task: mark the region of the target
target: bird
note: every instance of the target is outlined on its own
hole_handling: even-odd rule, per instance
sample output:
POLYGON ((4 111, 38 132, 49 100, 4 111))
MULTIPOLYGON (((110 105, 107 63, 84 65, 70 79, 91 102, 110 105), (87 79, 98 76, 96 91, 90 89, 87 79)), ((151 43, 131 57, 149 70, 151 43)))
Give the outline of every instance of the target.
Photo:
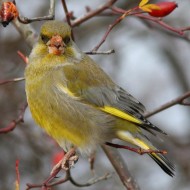
MULTIPOLYGON (((153 150, 147 154, 170 176, 174 176, 174 165, 161 153, 155 152, 158 150, 150 141, 146 133, 150 133, 153 137, 157 138, 157 133, 166 134, 165 132, 154 125, 143 116, 145 110, 145 106, 124 89, 115 83, 94 60, 80 50, 71 37, 71 28, 67 23, 56 20, 51 20, 44 23, 41 27, 40 33, 38 41, 34 46, 29 56, 29 63, 26 68, 25 73, 25 88, 27 100, 34 121, 41 127, 67 152, 74 147, 82 154, 88 154, 107 142, 111 143, 115 138, 144 150, 153 150)), ((77 161, 76 157, 72 160, 77 161)), ((72 152, 69 156, 74 155, 72 152)))

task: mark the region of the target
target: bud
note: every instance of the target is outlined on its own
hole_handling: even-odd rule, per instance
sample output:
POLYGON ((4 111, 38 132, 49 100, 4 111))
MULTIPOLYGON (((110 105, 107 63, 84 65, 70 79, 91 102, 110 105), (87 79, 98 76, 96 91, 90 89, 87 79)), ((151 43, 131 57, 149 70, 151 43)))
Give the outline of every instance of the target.
POLYGON ((161 2, 154 4, 158 6, 156 7, 159 7, 159 9, 152 9, 147 13, 150 15, 154 17, 164 17, 171 13, 176 7, 178 7, 177 3, 175 2, 161 2))
POLYGON ((14 19, 18 17, 18 11, 16 7, 14 0, 13 2, 4 2, 1 7, 0 13, 1 21, 3 26, 6 27, 9 23, 10 22, 14 19))

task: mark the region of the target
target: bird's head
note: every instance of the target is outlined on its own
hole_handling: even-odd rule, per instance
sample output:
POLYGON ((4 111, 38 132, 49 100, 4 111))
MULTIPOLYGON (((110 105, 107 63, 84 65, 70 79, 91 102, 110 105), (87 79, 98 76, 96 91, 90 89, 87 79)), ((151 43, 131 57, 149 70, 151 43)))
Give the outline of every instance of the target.
POLYGON ((71 30, 70 26, 66 23, 60 21, 56 21, 54 20, 52 21, 48 21, 46 22, 42 25, 40 34, 39 41, 40 45, 44 47, 43 50, 44 51, 45 50, 47 54, 62 55, 75 57, 75 54, 79 54, 78 49, 74 43, 71 38, 71 30))

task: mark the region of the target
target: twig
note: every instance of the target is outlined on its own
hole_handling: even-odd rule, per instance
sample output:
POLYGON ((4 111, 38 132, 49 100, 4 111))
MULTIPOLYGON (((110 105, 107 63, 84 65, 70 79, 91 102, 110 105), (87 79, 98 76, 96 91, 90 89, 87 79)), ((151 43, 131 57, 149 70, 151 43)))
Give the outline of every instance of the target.
POLYGON ((65 0, 62 0, 62 4, 65 12, 67 23, 71 26, 70 18, 70 14, 69 14, 67 6, 65 0))
MULTIPOLYGON (((156 23, 164 28, 168 30, 176 33, 179 34, 179 35, 187 38, 188 37, 184 36, 184 32, 190 30, 190 26, 181 28, 176 28, 169 25, 163 21, 162 22, 161 18, 156 18, 148 15, 142 14, 145 12, 139 11, 131 11, 128 15, 139 17, 139 18, 151 21, 156 23)), ((117 6, 112 6, 112 14, 123 14, 127 11, 121 8, 115 7, 117 6)))
POLYGON ((115 169, 117 173, 120 178, 121 181, 127 190, 139 190, 139 188, 137 184, 134 179, 129 172, 127 167, 125 163, 117 150, 109 147, 105 145, 102 145, 102 148, 107 156, 111 163, 115 169))
POLYGON ((0 134, 4 134, 9 132, 15 129, 15 128, 19 123, 24 122, 24 118, 23 120, 24 116, 24 114, 26 109, 28 105, 26 102, 23 107, 22 106, 21 111, 17 119, 12 121, 13 122, 11 122, 5 127, 0 129, 0 134))
MULTIPOLYGON (((57 168, 57 169, 53 171, 55 172, 52 172, 48 178, 41 184, 31 184, 27 183, 26 186, 27 186, 26 190, 28 190, 34 188, 43 187, 41 188, 46 187, 47 187, 49 182, 56 177, 59 172, 60 172, 61 168, 57 168)), ((66 177, 64 178, 67 178, 67 174, 66 177)))
POLYGON ((147 150, 139 148, 140 149, 133 148, 125 145, 121 145, 108 142, 104 143, 107 145, 115 148, 126 149, 139 154, 141 155, 145 154, 156 153, 165 154, 168 152, 165 150, 155 150, 149 149, 147 150))
POLYGON ((105 41, 107 37, 113 28, 118 24, 127 16, 131 13, 129 12, 132 12, 138 8, 136 7, 132 9, 126 11, 119 17, 110 25, 109 26, 101 41, 97 44, 99 45, 97 45, 93 48, 92 52, 95 51, 97 51, 100 47, 105 41))
POLYGON ((140 18, 143 19, 149 20, 154 22, 158 24, 166 29, 167 29, 178 34, 182 36, 184 36, 184 31, 185 31, 189 28, 187 27, 188 28, 177 29, 167 24, 161 20, 160 19, 149 16, 142 14, 135 14, 135 16, 140 18))
POLYGON ((109 173, 106 173, 106 174, 102 176, 88 182, 83 184, 80 184, 74 180, 71 176, 71 174, 69 180, 73 185, 74 185, 78 187, 87 187, 92 185, 100 181, 109 179, 111 176, 109 173))
POLYGON ((52 187, 66 182, 69 181, 74 185, 78 187, 87 187, 92 185, 100 181, 105 180, 106 180, 112 176, 108 173, 107 173, 104 175, 88 182, 83 184, 81 184, 75 181, 71 175, 70 170, 65 171, 66 173, 65 177, 62 179, 58 181, 51 183, 50 184, 51 180, 52 180, 56 177, 59 172, 60 172, 61 168, 59 168, 53 173, 41 184, 25 184, 27 185, 27 189, 25 190, 28 190, 34 188, 40 188, 49 189, 47 188, 52 187))
MULTIPOLYGON (((62 3, 66 17, 67 22, 69 25, 70 26, 71 26, 70 15, 70 13, 68 11, 67 5, 65 1, 66 0, 62 0, 62 3)), ((74 41, 74 35, 72 30, 71 32, 71 36, 74 41)))
POLYGON ((114 24, 109 25, 109 26, 101 41, 97 44, 99 45, 97 45, 93 48, 92 52, 97 51, 99 48, 105 41, 107 37, 111 31, 116 25, 122 21, 125 16, 125 14, 123 14, 123 15, 117 18, 113 23, 114 24))
POLYGON ((31 49, 36 42, 38 38, 38 34, 36 32, 32 27, 30 24, 24 24, 24 25, 17 20, 15 20, 12 22, 15 27, 19 32, 26 42, 26 43, 31 49))
POLYGON ((29 63, 28 57, 24 55, 21 51, 17 51, 17 53, 23 61, 27 64, 29 63))
POLYGON ((151 112, 147 112, 147 113, 143 115, 147 118, 160 112, 177 104, 185 105, 189 105, 190 104, 183 101, 188 98, 189 96, 190 98, 190 91, 187 92, 181 96, 179 96, 179 97, 168 102, 159 107, 151 112))
POLYGON ((95 10, 93 10, 89 12, 85 15, 75 20, 72 24, 73 27, 75 27, 86 21, 95 16, 99 14, 113 5, 117 0, 109 0, 108 2, 100 6, 100 7, 95 10))
POLYGON ((19 82, 24 80, 26 78, 22 77, 20 77, 18 78, 11 79, 5 80, 0 80, 0 85, 3 85, 8 83, 19 82))
POLYGON ((53 20, 55 16, 55 0, 50 0, 50 2, 49 15, 41 17, 30 18, 32 19, 25 17, 21 17, 19 16, 18 18, 19 22, 24 23, 22 24, 26 24, 36 21, 49 20, 53 20))
POLYGON ((19 190, 20 188, 20 178, 19 165, 19 160, 16 160, 15 166, 16 176, 15 187, 16 185, 15 190, 19 190))
POLYGON ((105 51, 89 51, 83 52, 90 55, 99 55, 97 54, 108 55, 116 52, 115 51, 114 49, 113 49, 105 51))

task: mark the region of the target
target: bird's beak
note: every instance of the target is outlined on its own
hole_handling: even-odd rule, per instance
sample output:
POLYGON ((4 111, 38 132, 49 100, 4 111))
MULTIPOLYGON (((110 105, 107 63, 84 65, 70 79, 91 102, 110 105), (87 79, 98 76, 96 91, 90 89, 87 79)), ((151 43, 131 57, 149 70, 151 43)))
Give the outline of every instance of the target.
POLYGON ((66 46, 64 42, 63 41, 62 37, 59 35, 55 35, 45 44, 48 46, 48 50, 50 54, 60 55, 64 53, 65 52, 65 48, 66 46))

